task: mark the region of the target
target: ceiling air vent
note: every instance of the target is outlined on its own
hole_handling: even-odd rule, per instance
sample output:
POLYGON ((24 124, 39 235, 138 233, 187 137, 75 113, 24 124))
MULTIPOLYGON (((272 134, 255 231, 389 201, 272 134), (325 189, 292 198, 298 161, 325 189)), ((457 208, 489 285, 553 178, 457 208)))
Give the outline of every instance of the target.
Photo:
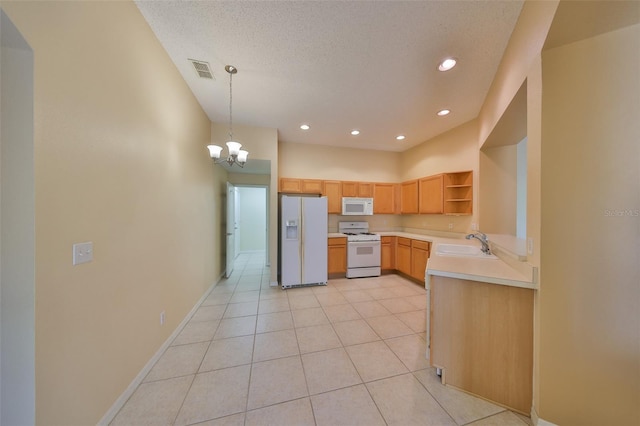
POLYGON ((200 78, 213 79, 214 79, 214 77, 208 62, 201 61, 190 59, 189 59, 193 65, 195 70, 199 76, 200 78))

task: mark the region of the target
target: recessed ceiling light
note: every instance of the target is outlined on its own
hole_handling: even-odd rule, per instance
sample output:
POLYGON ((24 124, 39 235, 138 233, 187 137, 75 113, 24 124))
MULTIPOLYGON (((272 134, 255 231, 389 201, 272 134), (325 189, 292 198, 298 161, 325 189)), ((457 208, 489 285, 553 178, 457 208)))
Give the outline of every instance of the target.
POLYGON ((309 130, 310 128, 311 127, 307 124, 302 124, 300 127, 300 129, 305 130, 309 130))
POLYGON ((405 136, 404 135, 400 135, 395 138, 398 140, 404 140, 405 138, 405 136))
POLYGON ((457 61, 455 58, 446 58, 439 64, 438 69, 441 71, 447 71, 451 69, 456 65, 457 61))
POLYGON ((451 111, 447 109, 443 109, 437 112, 438 117, 439 116, 444 116, 448 115, 451 111))
POLYGON ((352 130, 351 132, 351 136, 352 135, 354 136, 359 135, 360 131, 358 130, 352 130))

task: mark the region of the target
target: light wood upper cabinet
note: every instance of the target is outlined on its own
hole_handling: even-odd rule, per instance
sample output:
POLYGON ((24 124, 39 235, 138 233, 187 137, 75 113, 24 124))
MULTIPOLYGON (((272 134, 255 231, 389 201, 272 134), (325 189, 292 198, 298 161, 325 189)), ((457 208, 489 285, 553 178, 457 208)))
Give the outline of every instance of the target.
POLYGON ((357 182, 353 182, 343 181, 342 184, 342 196, 345 197, 356 197, 357 195, 357 182))
POLYGON ((396 213, 395 206, 395 184, 379 183, 375 183, 373 188, 374 208, 374 214, 392 214, 396 213))
POLYGON ((323 190, 322 195, 327 197, 328 205, 328 214, 341 214, 342 208, 342 204, 341 200, 342 196, 342 183, 339 181, 323 181, 323 190))
POLYGON ((301 186, 301 192, 308 194, 322 194, 323 190, 322 180, 308 179, 302 179, 301 186))
POLYGON ((419 180, 419 213, 424 214, 441 214, 444 212, 443 189, 443 174, 423 178, 419 180))
POLYGON ((443 181, 444 192, 444 213, 454 215, 468 215, 472 214, 473 198, 473 171, 464 171, 466 172, 448 173, 443 174, 444 182, 443 181))
POLYGON ((401 214, 415 214, 419 213, 418 202, 418 198, 419 190, 418 192, 419 180, 413 180, 411 181, 403 182, 401 185, 401 214))
POLYGON ((359 182, 357 186, 358 188, 358 197, 369 198, 370 198, 374 197, 374 185, 373 183, 369 183, 359 182))
POLYGON ((288 193, 321 194, 328 197, 329 214, 341 214, 342 206, 342 197, 374 198, 374 214, 434 214, 467 215, 472 214, 473 201, 473 171, 464 171, 463 172, 445 173, 404 182, 400 184, 328 180, 288 178, 279 178, 279 192, 288 193))
POLYGON ((279 192, 290 193, 301 193, 301 179, 293 178, 280 178, 279 183, 279 192))
POLYGON ((369 198, 373 197, 373 183, 364 182, 342 181, 342 197, 354 197, 369 198))
POLYGON ((320 194, 322 194, 323 189, 322 180, 312 179, 284 178, 280 178, 279 183, 279 192, 290 193, 320 194))

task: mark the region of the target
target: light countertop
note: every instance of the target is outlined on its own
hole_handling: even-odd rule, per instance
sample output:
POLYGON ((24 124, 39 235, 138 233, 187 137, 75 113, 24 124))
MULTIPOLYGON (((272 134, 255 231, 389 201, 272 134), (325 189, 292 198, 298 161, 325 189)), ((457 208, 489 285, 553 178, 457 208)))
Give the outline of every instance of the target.
MULTIPOLYGON (((430 276, 438 276, 475 281, 533 289, 537 289, 535 269, 524 262, 523 267, 515 268, 500 258, 496 259, 488 259, 454 256, 443 256, 435 254, 437 245, 441 243, 468 245, 477 245, 475 241, 468 241, 463 238, 447 237, 396 231, 379 231, 380 236, 394 236, 432 242, 431 254, 427 264, 426 275, 427 281, 430 276)), ((345 237, 340 233, 329 233, 328 238, 345 237)))

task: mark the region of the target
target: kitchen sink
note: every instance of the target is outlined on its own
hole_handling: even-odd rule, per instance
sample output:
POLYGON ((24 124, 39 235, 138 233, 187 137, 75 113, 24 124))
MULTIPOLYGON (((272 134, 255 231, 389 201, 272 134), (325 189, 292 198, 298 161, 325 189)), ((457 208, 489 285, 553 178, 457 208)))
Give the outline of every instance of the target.
POLYGON ((498 259, 495 255, 490 254, 486 254, 482 252, 480 247, 470 245, 456 244, 437 244, 435 254, 441 256, 467 257, 471 257, 489 259, 498 259))

